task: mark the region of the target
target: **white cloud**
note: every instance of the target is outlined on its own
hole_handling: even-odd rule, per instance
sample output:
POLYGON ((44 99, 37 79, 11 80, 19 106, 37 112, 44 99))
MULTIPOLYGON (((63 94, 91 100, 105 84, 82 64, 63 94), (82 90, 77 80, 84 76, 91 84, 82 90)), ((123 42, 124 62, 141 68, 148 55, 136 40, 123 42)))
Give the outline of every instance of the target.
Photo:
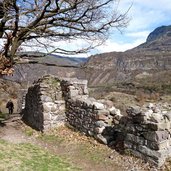
POLYGON ((80 39, 72 40, 66 40, 56 41, 56 42, 46 39, 42 38, 38 40, 42 43, 43 44, 39 44, 37 41, 33 40, 32 41, 27 43, 27 44, 22 45, 22 51, 38 51, 46 53, 50 53, 57 54, 61 56, 80 57, 88 57, 92 54, 88 53, 84 53, 73 55, 69 55, 57 53, 54 50, 58 48, 71 51, 72 50, 76 50, 87 47, 89 44, 89 43, 85 41, 80 39), (42 45, 45 44, 46 46, 42 45))
MULTIPOLYGON (((171 20, 170 22, 171 16, 171 0, 120 0, 120 1, 119 5, 117 9, 122 12, 126 12, 131 5, 132 5, 129 12, 128 11, 128 15, 131 19, 131 20, 128 27, 124 29, 124 32, 121 36, 120 33, 115 30, 105 44, 98 47, 90 53, 80 54, 74 56, 85 57, 90 56, 90 54, 107 52, 116 51, 124 51, 128 49, 130 49, 137 46, 145 41, 149 33, 153 31, 156 28, 162 25, 167 25, 171 24, 171 20)), ((55 47, 66 48, 70 50, 80 47, 85 47, 86 43, 82 40, 73 40, 69 42, 67 41, 62 41, 51 44, 55 46, 55 47)), ((25 49, 30 50, 36 50, 41 48, 36 47, 35 49, 32 45, 32 47, 28 47, 25 49)), ((45 48, 42 48, 41 51, 45 51, 45 48)), ((53 49, 49 49, 50 52, 53 49)))
POLYGON ((126 33, 126 37, 127 36, 134 38, 140 38, 144 40, 145 39, 146 39, 150 32, 151 31, 142 31, 138 32, 130 32, 126 33))
POLYGON ((132 4, 132 6, 128 14, 130 16, 131 20, 129 25, 128 28, 129 31, 137 31, 147 29, 153 29, 156 27, 160 26, 161 24, 165 24, 167 25, 171 17, 171 12, 170 14, 171 6, 171 1, 169 0, 131 0, 133 1, 127 0, 123 0, 125 1, 120 1, 120 8, 125 10, 127 8, 132 4))
POLYGON ((128 27, 124 29, 124 33, 121 35, 115 31, 108 41, 107 40, 106 44, 102 46, 97 48, 98 49, 98 53, 102 52, 119 51, 124 51, 128 49, 132 48, 146 41, 146 39, 150 32, 151 32, 156 28, 162 25, 167 25, 171 24, 170 20, 171 16, 170 9, 171 11, 171 0, 121 0, 118 8, 121 12, 125 11, 132 5, 129 12, 128 11, 128 15, 131 19, 129 24, 128 27))
POLYGON ((137 40, 136 40, 132 43, 120 43, 114 42, 110 40, 106 41, 106 43, 104 45, 97 47, 97 52, 99 53, 110 52, 115 51, 119 52, 120 51, 124 51, 135 47, 139 45, 145 41, 143 39, 139 39, 137 40))

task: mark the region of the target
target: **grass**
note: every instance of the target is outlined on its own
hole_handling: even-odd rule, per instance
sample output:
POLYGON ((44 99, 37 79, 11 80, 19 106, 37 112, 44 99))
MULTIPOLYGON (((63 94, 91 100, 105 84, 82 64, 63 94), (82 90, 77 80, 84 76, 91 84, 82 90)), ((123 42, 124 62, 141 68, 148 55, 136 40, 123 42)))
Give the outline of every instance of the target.
POLYGON ((53 155, 46 151, 40 148, 30 144, 11 144, 4 141, 0 140, 0 170, 17 171, 32 171, 30 170, 39 171, 74 171, 81 170, 64 161, 60 158, 54 155, 53 155))
POLYGON ((0 112, 0 120, 3 120, 7 118, 8 116, 8 114, 6 113, 0 112))
MULTIPOLYGON (((66 148, 65 151, 68 147, 71 154, 69 154, 73 157, 81 159, 84 156, 90 163, 95 164, 104 164, 107 162, 104 160, 106 157, 106 147, 100 144, 96 145, 93 143, 95 142, 94 139, 92 139, 83 135, 79 132, 74 130, 74 128, 73 127, 67 128, 69 127, 60 127, 62 128, 57 128, 53 133, 52 131, 50 135, 48 134, 42 134, 44 135, 37 137, 40 139, 44 142, 48 143, 49 144, 59 144, 57 145, 66 148)), ((66 157, 69 155, 68 152, 66 157)))
POLYGON ((92 148, 92 144, 86 144, 82 143, 84 144, 80 144, 78 148, 80 152, 80 155, 85 156, 85 158, 87 158, 91 161, 96 164, 103 163, 107 162, 104 160, 106 157, 106 151, 105 151, 106 149, 95 147, 92 148))
POLYGON ((45 134, 40 136, 39 135, 39 139, 40 139, 45 142, 52 143, 56 143, 61 144, 64 140, 64 139, 58 136, 45 134))

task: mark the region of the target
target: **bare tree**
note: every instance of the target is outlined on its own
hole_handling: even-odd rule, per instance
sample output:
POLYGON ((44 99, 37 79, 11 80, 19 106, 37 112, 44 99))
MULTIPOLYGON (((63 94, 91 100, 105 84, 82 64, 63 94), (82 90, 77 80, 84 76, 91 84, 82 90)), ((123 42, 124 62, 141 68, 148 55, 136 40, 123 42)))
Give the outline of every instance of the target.
POLYGON ((46 48, 48 48, 49 44, 47 44, 45 40, 49 39, 52 42, 57 42, 65 40, 71 40, 80 39, 87 40, 93 42, 86 47, 79 49, 70 50, 68 49, 63 49, 56 47, 53 50, 53 52, 64 54, 70 54, 86 52, 95 46, 101 44, 107 39, 110 28, 115 28, 119 29, 126 26, 127 22, 127 11, 122 14, 116 8, 117 4, 117 0, 4 0, 0 0, 0 38, 4 41, 4 45, 2 47, 1 56, 8 59, 8 64, 14 62, 16 53, 20 46, 25 44, 30 41, 35 41, 46 48))

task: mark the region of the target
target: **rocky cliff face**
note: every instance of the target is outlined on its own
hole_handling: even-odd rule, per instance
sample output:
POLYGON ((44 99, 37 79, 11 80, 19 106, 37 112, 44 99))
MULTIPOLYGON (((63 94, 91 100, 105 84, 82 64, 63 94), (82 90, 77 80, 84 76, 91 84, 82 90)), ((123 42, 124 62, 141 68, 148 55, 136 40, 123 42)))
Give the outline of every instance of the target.
POLYGON ((103 84, 108 83, 128 81, 133 80, 138 75, 146 73, 148 75, 158 72, 160 75, 160 72, 167 71, 171 70, 171 26, 163 26, 156 29, 147 37, 147 41, 143 44, 142 44, 137 47, 127 51, 123 52, 114 52, 95 55, 90 57, 88 61, 85 65, 86 75, 92 85, 103 84))

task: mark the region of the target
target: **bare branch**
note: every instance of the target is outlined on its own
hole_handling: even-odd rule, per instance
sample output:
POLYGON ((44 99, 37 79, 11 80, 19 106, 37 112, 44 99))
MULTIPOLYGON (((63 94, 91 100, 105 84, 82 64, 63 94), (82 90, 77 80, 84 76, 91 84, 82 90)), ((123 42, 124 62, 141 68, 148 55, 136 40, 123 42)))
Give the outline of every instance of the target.
POLYGON ((91 0, 3 0, 2 5, 0 2, 0 38, 6 39, 4 46, 3 53, 7 57, 12 61, 19 47, 23 44, 27 43, 27 41, 35 41, 49 51, 49 45, 46 40, 42 42, 41 39, 48 39, 52 42, 56 42, 72 40, 81 39, 85 40, 89 42, 84 48, 82 47, 75 49, 68 48, 64 49, 60 47, 56 47, 50 52, 56 52, 64 54, 73 54, 86 52, 100 44, 104 42, 108 37, 110 29, 114 28, 119 30, 127 25, 128 21, 127 18, 127 14, 129 10, 124 13, 120 13, 114 8, 116 0, 97 0, 99 1, 91 0))

